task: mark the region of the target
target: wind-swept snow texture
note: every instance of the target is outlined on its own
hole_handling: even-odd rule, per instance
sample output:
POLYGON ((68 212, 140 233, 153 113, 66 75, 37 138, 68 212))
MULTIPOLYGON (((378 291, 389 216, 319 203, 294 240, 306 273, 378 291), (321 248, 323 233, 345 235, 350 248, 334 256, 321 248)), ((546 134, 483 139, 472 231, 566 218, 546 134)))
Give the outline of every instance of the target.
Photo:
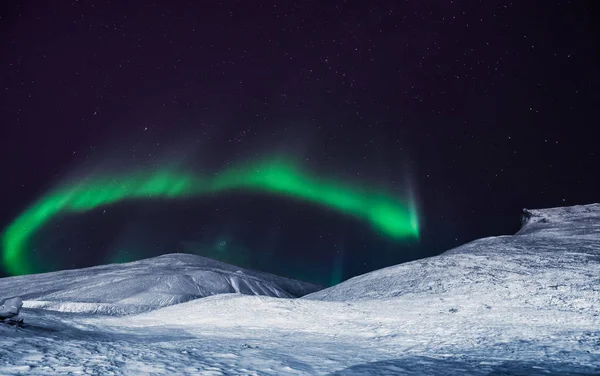
POLYGON ((287 298, 298 297, 317 290, 316 286, 306 283, 272 275, 248 270, 199 256, 187 254, 169 254, 162 256, 124 264, 115 264, 72 270, 0 279, 0 296, 19 296, 26 300, 25 307, 40 308, 72 312, 90 312, 108 314, 124 314, 137 313, 212 295, 226 293, 236 293, 287 298))
MULTIPOLYGON (((150 375, 521 375, 600 375, 600 204, 576 207, 526 211, 524 226, 518 234, 477 240, 438 256, 383 269, 354 278, 339 285, 298 299, 236 294, 219 294, 137 314, 122 316, 51 311, 45 308, 24 308, 21 315, 29 325, 21 329, 0 325, 0 374, 51 375, 55 374, 150 375)), ((34 301, 27 299, 25 306, 34 307, 34 301)), ((32 285, 29 298, 36 296, 32 285)), ((125 267, 121 273, 132 273, 125 267)))

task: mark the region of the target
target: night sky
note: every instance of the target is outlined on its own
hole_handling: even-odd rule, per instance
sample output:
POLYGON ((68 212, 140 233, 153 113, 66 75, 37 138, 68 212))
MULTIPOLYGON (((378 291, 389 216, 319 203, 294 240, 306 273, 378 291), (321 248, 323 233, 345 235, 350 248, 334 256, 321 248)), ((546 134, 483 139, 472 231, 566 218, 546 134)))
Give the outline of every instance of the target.
POLYGON ((519 229, 521 209, 583 204, 600 201, 598 127, 600 123, 599 38, 594 26, 599 8, 596 1, 205 1, 183 2, 25 1, 3 2, 0 14, 0 162, 2 170, 0 225, 5 229, 30 207, 56 189, 76 186, 97 176, 125 178, 169 167, 204 176, 217 176, 230 168, 277 156, 294 161, 316 181, 381 192, 417 210, 420 236, 393 239, 363 219, 316 202, 266 191, 234 190, 180 198, 154 197, 125 199, 76 213, 61 213, 48 220, 28 239, 25 256, 36 272, 128 261, 175 252, 195 253, 242 266, 327 285, 371 270, 432 255, 480 237, 515 233, 519 229))

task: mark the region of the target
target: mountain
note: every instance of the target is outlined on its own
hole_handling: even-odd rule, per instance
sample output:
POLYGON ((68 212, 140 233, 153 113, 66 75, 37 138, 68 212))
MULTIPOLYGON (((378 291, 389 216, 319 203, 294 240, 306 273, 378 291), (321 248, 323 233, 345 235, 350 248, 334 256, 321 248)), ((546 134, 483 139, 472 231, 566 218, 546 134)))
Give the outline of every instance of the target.
POLYGON ((92 312, 108 314, 128 314, 153 309, 213 295, 227 293, 237 293, 251 295, 261 295, 282 298, 298 297, 317 290, 318 286, 265 273, 252 271, 199 256, 187 254, 168 254, 163 256, 122 264, 115 264, 40 274, 4 278, 0 279, 0 297, 21 296, 25 302, 25 307, 49 309, 74 312, 92 312))
POLYGON ((355 277, 335 286, 307 295, 304 299, 331 301, 388 300, 403 297, 423 298, 437 296, 450 298, 469 295, 474 304, 491 307, 496 302, 506 302, 525 308, 563 310, 589 314, 600 313, 600 204, 537 210, 524 210, 522 229, 515 235, 491 237, 477 240, 450 250, 440 255, 390 267, 355 277))
POLYGON ((318 292, 310 285, 311 294, 300 298, 281 298, 273 296, 298 296, 307 290, 305 284, 249 271, 190 255, 168 255, 134 263, 4 279, 0 279, 0 295, 24 295, 23 328, 0 324, 0 374, 51 375, 55 374, 150 375, 179 374, 278 375, 540 375, 600 375, 600 204, 524 211, 522 228, 517 234, 477 240, 434 257, 374 271, 318 292), (250 294, 226 293, 189 300, 212 293, 244 290, 250 294))
POLYGON ((256 373, 262 374, 418 375, 600 375, 600 205, 592 205, 539 210, 525 210, 522 229, 515 235, 493 237, 477 240, 437 256, 375 271, 297 299, 275 299, 260 296, 220 295, 192 301, 132 316, 89 320, 86 324, 107 327, 114 331, 135 333, 168 326, 170 330, 179 330, 194 338, 208 338, 215 343, 236 343, 239 349, 231 348, 227 354, 213 359, 202 358, 212 369, 232 374, 256 373))

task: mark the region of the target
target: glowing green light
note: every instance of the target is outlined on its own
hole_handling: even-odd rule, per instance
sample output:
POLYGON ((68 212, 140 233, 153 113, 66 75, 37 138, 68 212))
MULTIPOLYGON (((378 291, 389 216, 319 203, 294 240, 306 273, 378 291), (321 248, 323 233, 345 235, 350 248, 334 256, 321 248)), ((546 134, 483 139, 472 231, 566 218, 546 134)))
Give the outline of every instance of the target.
POLYGON ((209 177, 167 169, 151 172, 137 173, 126 176, 109 176, 86 179, 76 184, 55 190, 43 197, 26 210, 8 226, 3 235, 3 267, 9 274, 18 275, 34 272, 28 262, 26 251, 27 240, 41 227, 60 213, 83 212, 127 199, 180 198, 196 196, 236 189, 261 192, 289 197, 323 205, 338 211, 370 222, 378 231, 392 238, 418 237, 419 232, 416 211, 408 205, 403 205, 391 196, 355 187, 335 181, 320 179, 306 173, 292 163, 278 159, 271 159, 259 163, 231 168, 209 177))

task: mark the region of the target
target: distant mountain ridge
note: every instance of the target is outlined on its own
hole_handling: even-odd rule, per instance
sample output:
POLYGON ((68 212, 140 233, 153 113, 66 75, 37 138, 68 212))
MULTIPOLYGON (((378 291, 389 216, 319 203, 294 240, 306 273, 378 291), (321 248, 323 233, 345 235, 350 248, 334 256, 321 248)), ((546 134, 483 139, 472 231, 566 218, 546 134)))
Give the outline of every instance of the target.
POLYGON ((25 302, 25 307, 53 309, 61 311, 102 313, 109 314, 127 314, 154 309, 212 295, 227 293, 236 293, 286 298, 298 297, 319 290, 317 286, 307 283, 265 273, 252 271, 214 260, 191 254, 169 254, 161 256, 129 263, 104 265, 80 269, 5 278, 0 279, 0 297, 21 296, 25 302))

